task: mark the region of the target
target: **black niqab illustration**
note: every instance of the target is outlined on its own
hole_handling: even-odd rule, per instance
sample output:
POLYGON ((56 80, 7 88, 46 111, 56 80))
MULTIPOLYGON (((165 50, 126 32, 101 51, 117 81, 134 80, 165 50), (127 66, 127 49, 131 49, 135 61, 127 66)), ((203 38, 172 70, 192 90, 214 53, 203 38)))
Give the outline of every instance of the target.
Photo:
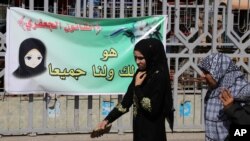
POLYGON ((45 45, 39 40, 34 38, 30 38, 25 40, 21 43, 19 50, 19 66, 13 73, 13 75, 19 78, 29 78, 37 75, 43 73, 46 69, 44 65, 45 64, 45 60, 46 50, 45 45), (37 66, 34 68, 32 68, 26 65, 25 62, 25 56, 31 49, 36 49, 40 52, 43 57, 41 63, 37 66))

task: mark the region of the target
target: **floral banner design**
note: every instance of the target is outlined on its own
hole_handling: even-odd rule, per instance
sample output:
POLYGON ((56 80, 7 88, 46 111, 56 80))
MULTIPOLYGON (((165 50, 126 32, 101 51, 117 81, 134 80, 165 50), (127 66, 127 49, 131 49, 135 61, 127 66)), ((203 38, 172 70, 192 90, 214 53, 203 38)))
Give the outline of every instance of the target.
POLYGON ((137 68, 133 55, 133 50, 135 43, 144 38, 157 38, 164 41, 167 17, 165 16, 152 16, 135 18, 113 19, 89 19, 55 14, 38 11, 33 11, 20 8, 9 8, 7 14, 7 48, 5 60, 5 91, 11 94, 30 94, 51 93, 72 95, 119 94, 125 93, 130 82, 137 68))

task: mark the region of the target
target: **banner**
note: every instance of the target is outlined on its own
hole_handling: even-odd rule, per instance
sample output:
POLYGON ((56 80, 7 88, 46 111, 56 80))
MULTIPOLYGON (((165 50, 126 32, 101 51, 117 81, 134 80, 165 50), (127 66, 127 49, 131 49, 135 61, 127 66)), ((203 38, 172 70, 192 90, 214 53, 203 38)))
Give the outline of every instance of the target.
POLYGON ((157 38, 162 40, 166 27, 166 16, 154 16, 135 18, 113 19, 89 19, 60 15, 38 11, 33 11, 20 8, 10 8, 7 12, 7 48, 5 61, 5 91, 11 94, 50 93, 74 95, 114 94, 121 94, 125 93, 134 73, 137 68, 134 60, 133 51, 135 43, 144 38, 157 38))

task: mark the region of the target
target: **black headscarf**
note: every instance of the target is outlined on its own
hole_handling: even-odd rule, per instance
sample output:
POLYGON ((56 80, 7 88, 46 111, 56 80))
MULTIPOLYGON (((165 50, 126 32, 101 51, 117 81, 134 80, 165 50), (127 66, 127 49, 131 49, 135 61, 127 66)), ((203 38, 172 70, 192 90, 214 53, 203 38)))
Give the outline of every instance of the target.
POLYGON ((135 46, 134 50, 136 50, 142 53, 146 61, 146 66, 147 78, 150 79, 150 77, 156 70, 160 70, 165 74, 164 77, 166 85, 164 92, 165 92, 165 98, 164 107, 165 117, 166 117, 170 127, 173 132, 174 115, 173 102, 173 100, 171 88, 169 72, 168 67, 167 59, 165 53, 164 46, 160 40, 154 38, 150 38, 148 39, 144 39, 138 42, 135 46))
POLYGON ((45 65, 44 67, 45 62, 46 50, 45 45, 39 40, 34 38, 30 38, 25 40, 21 43, 19 50, 19 67, 13 72, 14 76, 18 77, 19 78, 28 78, 40 74, 46 70, 45 65), (36 49, 40 52, 43 57, 41 63, 37 66, 34 68, 32 68, 26 65, 25 62, 24 58, 27 53, 32 49, 36 49))

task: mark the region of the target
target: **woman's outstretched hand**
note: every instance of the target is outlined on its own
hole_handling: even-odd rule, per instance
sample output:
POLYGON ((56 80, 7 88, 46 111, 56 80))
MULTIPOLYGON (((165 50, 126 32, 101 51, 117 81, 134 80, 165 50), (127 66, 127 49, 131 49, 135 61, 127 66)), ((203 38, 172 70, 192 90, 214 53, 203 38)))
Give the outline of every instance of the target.
POLYGON ((108 122, 107 120, 104 120, 99 123, 97 128, 99 129, 103 129, 107 126, 108 122))
POLYGON ((97 129, 95 129, 92 131, 90 136, 92 137, 90 138, 94 138, 102 136, 104 134, 109 132, 112 126, 110 123, 109 125, 107 120, 104 120, 100 122, 96 128, 97 129))

